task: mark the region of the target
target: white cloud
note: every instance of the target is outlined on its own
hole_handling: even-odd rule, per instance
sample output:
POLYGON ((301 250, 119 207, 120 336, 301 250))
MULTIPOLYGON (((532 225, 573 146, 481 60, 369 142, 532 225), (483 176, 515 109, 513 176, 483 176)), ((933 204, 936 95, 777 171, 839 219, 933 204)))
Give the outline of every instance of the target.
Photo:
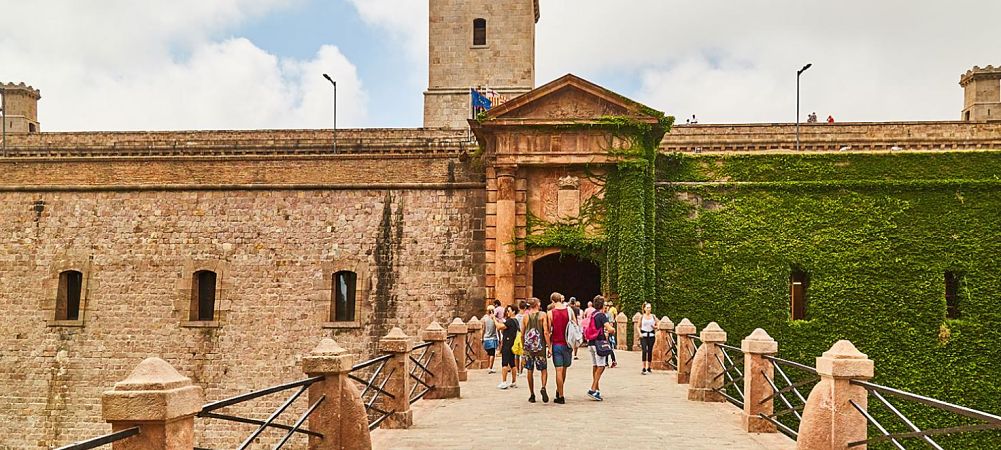
POLYGON ((428 0, 350 0, 363 20, 369 25, 378 27, 389 33, 397 41, 407 46, 407 52, 415 61, 426 62, 428 50, 428 0))
POLYGON ((366 125, 366 96, 354 65, 334 46, 323 46, 308 60, 284 59, 264 51, 245 38, 225 36, 229 30, 251 18, 294 2, 287 0, 246 0, 139 2, 119 0, 103 2, 101 8, 75 1, 47 2, 40 6, 23 2, 6 9, 0 20, 0 56, 3 66, 3 77, 11 81, 25 81, 41 89, 40 118, 44 130, 318 128, 331 126, 331 86, 319 74, 328 70, 338 74, 338 125, 344 127, 366 125))

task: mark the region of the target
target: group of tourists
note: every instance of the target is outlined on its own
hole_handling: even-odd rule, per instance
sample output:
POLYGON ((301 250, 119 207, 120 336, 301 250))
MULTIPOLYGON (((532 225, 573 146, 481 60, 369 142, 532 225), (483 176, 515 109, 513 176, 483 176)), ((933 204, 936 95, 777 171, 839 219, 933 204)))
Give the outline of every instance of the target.
MULTIPOLYGON (((586 394, 595 401, 603 401, 600 386, 600 380, 606 368, 614 368, 618 365, 615 357, 616 333, 614 320, 618 310, 599 294, 582 310, 579 302, 573 296, 567 302, 562 294, 555 292, 550 295, 550 303, 544 310, 538 298, 530 298, 516 305, 503 306, 497 299, 484 316, 483 346, 488 356, 488 373, 496 373, 494 367, 497 351, 501 357, 501 381, 497 388, 506 389, 517 388, 518 375, 525 370, 530 394, 528 402, 537 403, 534 372, 539 371, 541 385, 539 392, 542 402, 548 403, 550 398, 547 388, 549 359, 555 369, 556 391, 553 403, 565 404, 564 386, 567 369, 577 357, 578 348, 586 347, 592 359, 592 383, 586 394)), ((650 305, 646 303, 640 329, 643 350, 643 375, 649 373, 654 341, 654 326, 657 320, 652 315, 650 305)))

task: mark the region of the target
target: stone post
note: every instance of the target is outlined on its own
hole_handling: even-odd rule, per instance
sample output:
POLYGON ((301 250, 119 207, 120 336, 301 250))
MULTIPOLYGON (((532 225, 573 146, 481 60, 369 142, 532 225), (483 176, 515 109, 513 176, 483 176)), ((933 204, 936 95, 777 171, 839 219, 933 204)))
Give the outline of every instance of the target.
POLYGON ((772 433, 777 431, 775 425, 759 416, 760 413, 769 416, 773 413, 774 400, 764 401, 773 394, 768 380, 774 380, 774 368, 771 362, 764 357, 778 354, 778 343, 773 339, 762 329, 758 328, 741 342, 741 348, 744 354, 744 406, 742 414, 742 421, 745 431, 753 433, 772 433))
POLYGON ((181 375, 166 361, 153 357, 142 361, 125 380, 116 383, 113 390, 104 392, 102 399, 102 413, 104 420, 111 424, 113 433, 141 425, 140 434, 112 443, 112 450, 191 450, 194 446, 194 417, 202 408, 204 401, 202 388, 192 384, 190 379, 181 375))
POLYGON ((633 327, 634 333, 632 343, 632 351, 641 351, 640 338, 640 323, 642 315, 639 311, 632 317, 633 327))
POLYGON ((677 370, 677 384, 688 384, 690 379, 691 371, 692 355, 694 348, 694 343, 692 339, 697 330, 695 326, 686 317, 676 326, 677 342, 676 366, 677 370))
POLYGON ((452 351, 446 344, 447 332, 436 322, 432 322, 422 333, 422 340, 434 343, 430 347, 431 357, 427 367, 434 375, 428 380, 428 384, 434 387, 424 398, 431 399, 460 398, 458 371, 452 351))
MULTIPOLYGON (((853 401, 863 409, 867 409, 867 392, 863 387, 850 384, 851 380, 868 380, 874 376, 874 363, 864 354, 859 351, 850 341, 843 340, 836 343, 816 361, 816 367, 821 379, 810 393, 805 406, 797 440, 797 449, 808 450, 846 450, 850 442, 865 440, 867 436, 867 420, 849 403, 853 401)), ((866 449, 867 445, 859 445, 851 449, 866 449)))
POLYGON ((409 398, 414 382, 409 375, 411 370, 412 364, 409 358, 410 352, 413 346, 413 339, 407 335, 398 327, 394 327, 388 334, 379 341, 379 348, 381 352, 391 354, 392 357, 383 368, 383 373, 390 377, 383 389, 396 398, 381 396, 383 409, 387 411, 396 411, 381 423, 380 427, 390 429, 407 429, 413 424, 413 416, 410 406, 409 398))
POLYGON ((482 336, 483 324, 475 315, 466 324, 468 329, 467 336, 467 340, 471 346, 473 355, 475 359, 468 369, 479 369, 483 368, 483 362, 486 358, 485 350, 483 348, 482 336))
POLYGON ((670 370, 671 366, 668 353, 669 340, 671 339, 671 335, 675 327, 674 323, 665 315, 657 324, 654 347, 652 353, 651 368, 654 370, 670 370))
POLYGON ((723 368, 720 362, 723 357, 720 345, 725 343, 727 338, 726 332, 715 322, 710 322, 701 333, 702 344, 698 349, 692 365, 688 399, 693 401, 712 402, 724 402, 725 398, 717 391, 724 386, 723 368))
POLYGON ((356 384, 347 377, 355 361, 355 356, 348 353, 333 340, 326 338, 302 360, 303 370, 309 377, 325 376, 323 380, 310 385, 308 396, 310 405, 315 404, 322 396, 323 400, 309 418, 309 429, 323 434, 324 438, 309 436, 308 446, 309 450, 366 450, 371 449, 371 442, 368 426, 368 418, 356 384))
POLYGON ((466 349, 466 344, 468 329, 460 318, 455 318, 452 323, 447 327, 448 334, 453 336, 452 347, 452 353, 455 359, 457 370, 457 376, 459 381, 467 381, 468 377, 465 363, 466 359, 465 353, 466 349))
POLYGON ((628 351, 630 347, 628 340, 628 324, 629 318, 624 313, 620 312, 615 318, 616 326, 616 350, 628 351))

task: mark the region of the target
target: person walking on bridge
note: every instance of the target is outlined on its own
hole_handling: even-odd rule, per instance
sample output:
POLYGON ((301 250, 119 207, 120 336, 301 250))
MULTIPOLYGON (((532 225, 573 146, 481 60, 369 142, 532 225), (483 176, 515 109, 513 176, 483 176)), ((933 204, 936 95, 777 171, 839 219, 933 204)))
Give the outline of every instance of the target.
POLYGON ((652 307, 650 303, 644 303, 643 311, 640 322, 640 326, 642 358, 643 365, 642 374, 646 375, 652 371, 651 363, 652 361, 652 353, 656 337, 656 329, 657 319, 652 313, 652 307))
POLYGON ((579 326, 572 308, 567 306, 564 302, 564 295, 554 291, 551 295, 551 303, 555 307, 547 314, 552 329, 550 343, 550 349, 556 374, 556 396, 554 400, 554 404, 565 404, 564 389, 567 368, 571 365, 573 357, 570 343, 567 339, 568 329, 572 322, 579 333, 579 326))
POLYGON ((483 347, 488 358, 488 373, 491 374, 495 373, 494 366, 496 352, 499 346, 499 337, 495 320, 494 319, 494 308, 491 306, 483 317, 484 330, 482 339, 483 343, 483 347))
POLYGON ((586 321, 584 335, 587 340, 593 363, 591 388, 587 391, 587 395, 597 401, 604 401, 600 391, 600 379, 607 365, 608 356, 612 353, 608 339, 609 335, 614 334, 615 330, 609 320, 605 311, 605 299, 599 294, 593 301, 594 311, 590 320, 586 321))
POLYGON ((502 365, 502 382, 497 386, 500 389, 516 388, 517 374, 517 370, 516 357, 513 350, 515 340, 519 330, 519 325, 515 318, 516 310, 514 306, 508 305, 505 310, 505 321, 495 320, 495 325, 502 333, 503 338, 501 347, 502 365), (507 383, 507 376, 509 372, 511 375, 511 382, 507 383))
POLYGON ((547 364, 548 352, 551 347, 550 325, 548 315, 540 310, 540 302, 538 298, 533 297, 527 300, 528 309, 522 320, 521 324, 525 363, 530 394, 528 401, 532 404, 536 402, 534 383, 534 370, 540 371, 541 387, 540 393, 544 403, 548 403, 549 397, 546 388, 548 377, 547 364))

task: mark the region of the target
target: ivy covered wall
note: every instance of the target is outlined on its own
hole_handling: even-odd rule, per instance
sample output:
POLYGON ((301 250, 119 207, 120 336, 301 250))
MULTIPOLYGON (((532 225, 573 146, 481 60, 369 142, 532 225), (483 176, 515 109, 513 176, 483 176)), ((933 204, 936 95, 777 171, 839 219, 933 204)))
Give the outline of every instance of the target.
MULTIPOLYGON (((876 382, 995 413, 1001 413, 1001 154, 990 152, 955 152, 951 153, 704 156, 660 155, 657 168, 656 253, 658 293, 655 311, 677 321, 687 316, 700 328, 715 320, 727 331, 732 345, 758 327, 766 329, 779 343, 781 357, 809 364, 839 339, 848 339, 876 362, 876 382), (790 321, 790 272, 794 267, 807 272, 809 279, 806 320, 790 321), (959 289, 959 318, 946 320, 945 272, 962 273, 959 289)), ((973 433, 952 442, 960 448, 1001 446, 999 434, 973 433)), ((947 415, 931 414, 929 408, 907 408, 907 412, 923 423, 950 423, 947 415)))

